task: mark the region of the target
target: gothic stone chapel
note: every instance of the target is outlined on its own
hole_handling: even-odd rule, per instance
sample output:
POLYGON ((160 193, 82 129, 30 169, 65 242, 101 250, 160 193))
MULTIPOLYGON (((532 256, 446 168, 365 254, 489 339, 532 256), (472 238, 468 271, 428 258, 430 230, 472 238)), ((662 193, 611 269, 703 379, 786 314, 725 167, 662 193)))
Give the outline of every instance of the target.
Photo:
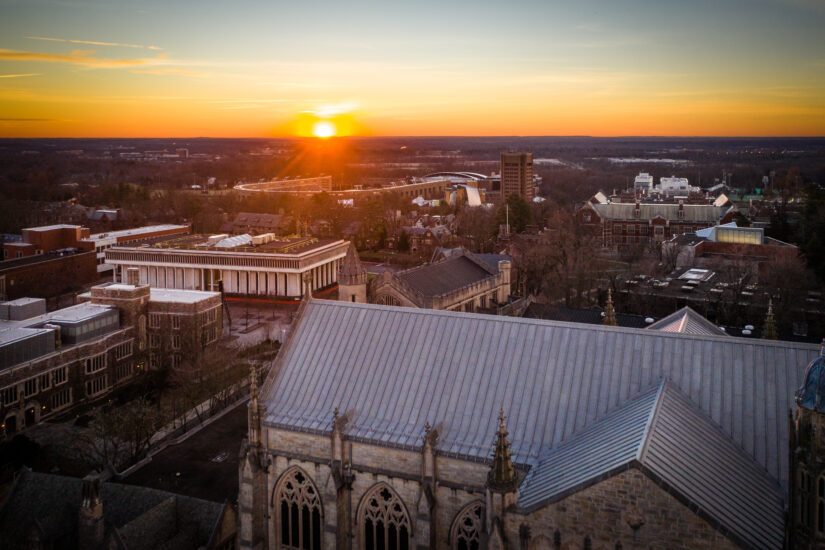
POLYGON ((825 522, 817 533, 817 513, 825 515, 825 497, 816 502, 816 480, 808 427, 819 403, 803 391, 798 400, 802 427, 793 437, 806 443, 804 454, 789 452, 789 418, 795 390, 806 378, 805 365, 822 361, 817 345, 690 334, 310 299, 301 306, 294 327, 264 383, 254 386, 249 408, 249 435, 241 450, 238 537, 242 549, 465 550, 604 549, 781 549, 787 540, 800 540, 796 548, 822 548, 825 522), (805 498, 789 486, 789 471, 798 454, 808 461, 794 470, 806 472, 805 498), (785 524, 790 495, 807 506, 796 521, 785 524))

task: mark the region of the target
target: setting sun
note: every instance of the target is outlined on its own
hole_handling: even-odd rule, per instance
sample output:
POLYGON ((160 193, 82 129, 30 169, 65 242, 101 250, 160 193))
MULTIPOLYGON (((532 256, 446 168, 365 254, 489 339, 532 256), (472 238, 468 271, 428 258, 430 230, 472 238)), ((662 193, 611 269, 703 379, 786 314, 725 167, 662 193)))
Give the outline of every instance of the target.
POLYGON ((334 136, 336 133, 336 129, 333 123, 326 121, 318 121, 313 125, 312 132, 314 136, 321 138, 328 138, 334 136))

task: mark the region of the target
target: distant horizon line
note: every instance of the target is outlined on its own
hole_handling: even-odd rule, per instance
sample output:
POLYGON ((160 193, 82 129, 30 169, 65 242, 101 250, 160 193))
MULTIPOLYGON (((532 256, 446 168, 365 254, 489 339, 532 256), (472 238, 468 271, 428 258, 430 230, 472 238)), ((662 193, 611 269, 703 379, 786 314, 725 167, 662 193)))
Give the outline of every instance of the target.
POLYGON ((74 140, 83 139, 106 140, 146 140, 150 139, 179 140, 216 140, 220 139, 255 140, 261 140, 274 139, 300 141, 330 141, 352 139, 519 139, 542 138, 610 139, 795 139, 825 139, 825 134, 808 136, 804 135, 782 136, 783 135, 763 136, 733 135, 718 136, 708 135, 617 135, 611 136, 573 135, 457 135, 405 135, 335 136, 328 138, 320 138, 308 136, 136 136, 132 137, 86 136, 59 137, 55 136, 25 137, 6 137, 0 136, 0 140, 6 141, 23 140, 74 140))

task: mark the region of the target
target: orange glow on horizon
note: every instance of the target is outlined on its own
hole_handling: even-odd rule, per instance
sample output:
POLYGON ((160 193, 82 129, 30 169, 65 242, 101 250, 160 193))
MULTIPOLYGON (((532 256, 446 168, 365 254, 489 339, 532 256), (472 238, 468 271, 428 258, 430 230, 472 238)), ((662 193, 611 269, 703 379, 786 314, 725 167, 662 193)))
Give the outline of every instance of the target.
POLYGON ((327 138, 332 137, 336 135, 336 129, 334 124, 328 121, 317 121, 313 126, 312 132, 315 137, 322 138, 327 138))

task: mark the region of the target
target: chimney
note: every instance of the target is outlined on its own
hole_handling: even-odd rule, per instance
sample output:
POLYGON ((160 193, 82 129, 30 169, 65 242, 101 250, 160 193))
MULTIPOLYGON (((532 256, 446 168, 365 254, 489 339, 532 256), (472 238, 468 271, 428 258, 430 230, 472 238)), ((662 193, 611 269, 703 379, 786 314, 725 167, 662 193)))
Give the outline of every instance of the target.
POLYGON ((131 267, 126 269, 126 275, 127 281, 126 279, 127 284, 135 286, 139 286, 140 284, 139 268, 135 267, 131 267))
POLYGON ((78 548, 96 549, 102 546, 104 537, 104 529, 103 508, 101 496, 101 481, 99 475, 95 473, 89 473, 82 481, 82 500, 78 515, 78 548))

